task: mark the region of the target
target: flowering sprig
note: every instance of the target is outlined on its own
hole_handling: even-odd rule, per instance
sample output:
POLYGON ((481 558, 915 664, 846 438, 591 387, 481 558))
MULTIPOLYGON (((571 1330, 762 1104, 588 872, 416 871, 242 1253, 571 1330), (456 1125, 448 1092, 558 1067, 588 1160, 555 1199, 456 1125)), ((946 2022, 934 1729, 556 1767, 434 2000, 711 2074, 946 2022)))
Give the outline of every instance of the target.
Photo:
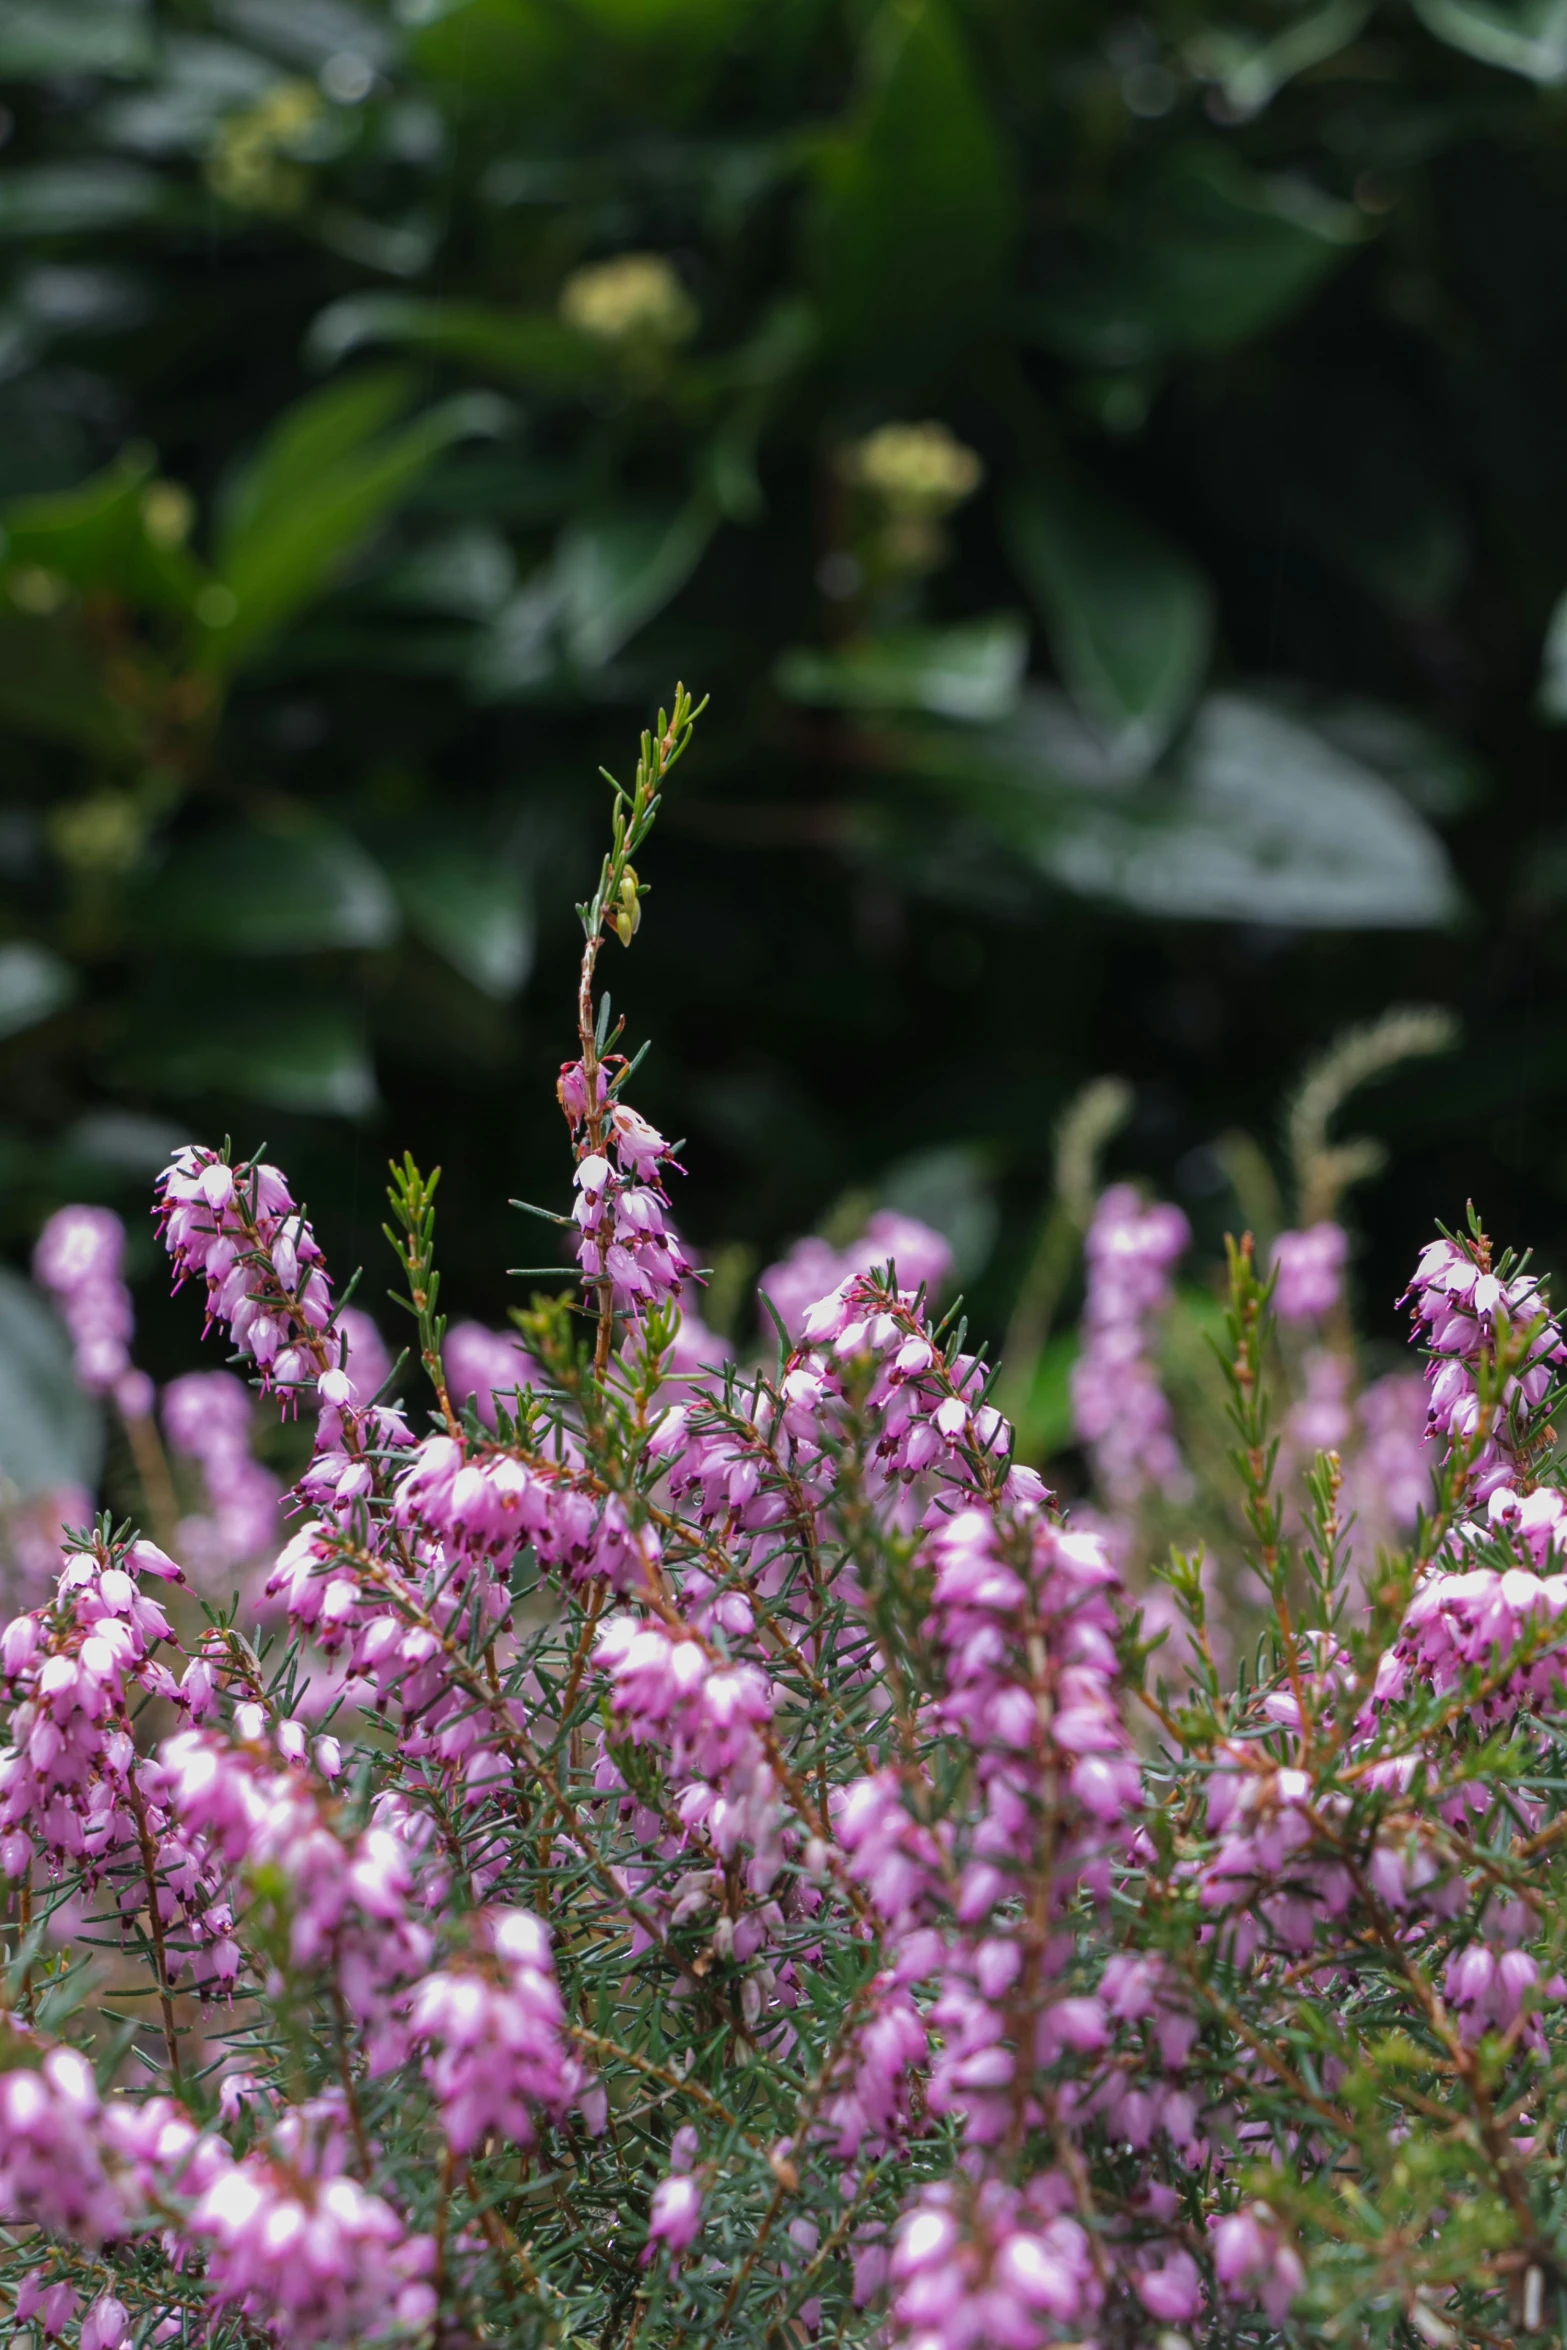
POLYGON ((330 1280, 324 1248, 279 1169, 193 1145, 160 1184, 159 1215, 178 1281, 195 1276, 264 1402, 218 1372, 164 1400, 177 1451, 237 1495, 251 1408, 314 1415, 267 1591, 199 1612, 170 1557, 107 1520, 73 1538, 52 1598, 0 1634, 9 2021, 0 2022, 0 2274, 14 2317, 77 2350, 128 2350, 133 2337, 276 2345, 599 2342, 606 2350, 821 2339, 934 2350, 1219 2341, 1495 2342, 1559 2323, 1567 2228, 1552 2149, 1567 2099, 1567 1513, 1547 1430, 1559 1336, 1536 1278, 1472 1233, 1427 1253, 1414 1289, 1440 1457, 1415 1542, 1355 1586, 1351 1484, 1326 1415, 1366 1403, 1319 1380, 1316 1430, 1272 1401, 1279 1364, 1340 1347, 1339 1242, 1301 1234, 1266 1277, 1249 1238, 1231 1246, 1224 1344, 1237 1526, 1257 1588, 1255 1656, 1226 1674, 1197 1554, 1166 1569, 1191 1661, 1173 1688, 1121 1578, 1127 1528, 1178 1502, 1191 1473, 1159 1375, 1185 1221, 1116 1186, 1093 1213, 1079 1411, 1112 1525, 1066 1513, 1023 1458, 983 1356, 936 1303, 943 1244, 908 1222, 875 1218, 851 1251, 793 1254, 765 1358, 726 1364, 696 1315, 689 1258, 668 1220, 670 1147, 625 1098, 632 1068, 593 975, 604 938, 631 939, 645 889, 634 864, 696 713, 683 693, 644 744, 585 923, 577 1050, 561 1074, 578 1209, 543 1211, 578 1263, 502 1332, 443 1322, 432 1174, 394 1167, 390 1232, 418 1345, 396 1366, 330 1280))

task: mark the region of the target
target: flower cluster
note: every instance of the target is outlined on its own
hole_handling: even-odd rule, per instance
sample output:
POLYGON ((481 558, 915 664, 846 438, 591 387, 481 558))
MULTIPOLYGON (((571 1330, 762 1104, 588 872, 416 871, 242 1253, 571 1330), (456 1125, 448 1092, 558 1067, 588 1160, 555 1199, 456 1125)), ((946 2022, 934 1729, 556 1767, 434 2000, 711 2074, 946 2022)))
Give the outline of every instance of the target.
POLYGON ((389 1194, 411 1343, 396 1375, 373 1324, 336 1304, 321 1250, 280 1171, 191 1146, 158 1187, 165 1242, 254 1376, 192 1375, 165 1394, 163 1428, 207 1488, 176 1544, 207 1580, 205 1627, 175 1563, 104 1516, 73 1539, 49 1599, 0 1633, 0 1835, 7 2000, 0 2082, 0 2280, 12 2318, 78 2350, 171 2340, 321 2345, 537 2340, 891 2343, 893 2350, 1169 2350, 1171 2339, 1509 2341, 1555 2327, 1552 2178, 1535 2154, 1566 2100, 1567 1493, 1545 1427, 1561 1342, 1537 1280, 1475 1232, 1426 1252, 1412 1294, 1429 1370, 1361 1383, 1341 1295, 1342 1227, 1286 1234, 1273 1270, 1283 1343, 1249 1243, 1234 1244, 1224 1327, 1233 1495, 1160 1390, 1161 1327, 1213 1314, 1172 1282, 1186 1223, 1116 1185, 1093 1213, 1075 1413, 1110 1531, 1049 1493, 982 1354, 937 1310, 946 1244, 884 1216, 850 1250, 803 1245, 770 1274, 763 1350, 731 1364, 701 1322, 663 1188, 670 1148, 621 1099, 629 1071, 594 979, 599 950, 635 938, 643 890, 633 864, 692 714, 684 701, 649 737, 584 920, 578 1046, 559 1087, 575 1151, 579 1286, 522 1307, 516 1335, 439 1320, 431 1181, 405 1161, 389 1194), (314 1414, 266 1593, 220 1597, 217 1578, 272 1554, 279 1505, 248 1449, 266 1399, 314 1414), (1213 1528, 1215 1559, 1169 1555, 1163 1589, 1187 1659, 1177 1696, 1149 1668, 1138 1546, 1185 1515, 1213 1528), (1215 1573, 1247 1591, 1245 1667, 1230 1678, 1207 1601, 1215 1573))
POLYGON ((1273 1305, 1280 1322, 1290 1325, 1310 1324, 1321 1320, 1341 1302, 1343 1269, 1348 1256, 1348 1237, 1341 1225, 1324 1220, 1303 1230, 1282 1232, 1273 1245, 1274 1278, 1273 1305))
POLYGON ((205 2253, 209 2288, 219 2309, 234 2308, 287 2343, 378 2341, 425 2335, 439 2303, 430 2281, 437 2248, 428 2236, 410 2235, 394 2207, 350 2174, 348 2136, 340 2099, 324 2098, 290 2111, 278 2125, 269 2148, 236 2161, 223 2161, 194 2202, 183 2225, 193 2245, 205 2253))
POLYGON ((871 1214, 859 1239, 846 1248, 836 1248, 823 1239, 811 1236, 798 1241, 783 1259, 762 1274, 757 1294, 776 1315, 791 1338, 798 1339, 807 1310, 855 1275, 885 1268, 895 1274, 900 1289, 915 1292, 923 1290, 935 1302, 950 1276, 953 1264, 952 1249, 944 1237, 917 1219, 888 1208, 871 1214))
POLYGON ((175 1266, 176 1286, 195 1276, 206 1283, 208 1324, 223 1324, 238 1350, 256 1364, 264 1384, 285 1388, 310 1378, 313 1353, 299 1343, 306 1334, 323 1334, 332 1322, 332 1301, 319 1244, 278 1169, 266 1164, 232 1166, 214 1151, 191 1145, 179 1153, 159 1181, 159 1215, 164 1243, 175 1266))
POLYGON ((169 1383, 162 1393, 160 1418, 171 1452, 199 1467, 207 1508, 184 1517, 179 1528, 180 1549, 190 1570, 202 1583, 214 1583, 228 1571, 273 1552, 278 1541, 279 1482, 254 1458, 251 1450, 252 1396, 244 1383, 228 1371, 190 1372, 169 1383))
POLYGON ((480 1916, 473 1958, 465 1968, 433 1971, 419 1982, 410 2003, 409 2026, 412 2043, 427 2051, 427 2069, 441 2109, 448 2142, 458 2154, 468 2154, 484 2135, 496 2131, 523 2148, 535 2143, 534 2114, 541 2112, 563 2119, 573 2105, 580 2105, 603 2127, 603 2096, 589 2087, 586 2069, 567 2047, 564 2010, 550 1957, 548 1930, 533 1913, 518 1909, 480 1916))
POLYGON ((669 1201, 660 1179, 665 1168, 678 1166, 670 1146, 632 1107, 610 1096, 600 1070, 597 1101, 591 1106, 583 1062, 563 1066, 558 1091, 577 1149, 575 1223, 579 1234, 575 1253, 586 1284, 608 1286, 617 1310, 640 1313, 659 1299, 678 1292, 693 1269, 669 1220, 669 1201))
POLYGON ((1083 1349, 1072 1373, 1072 1403, 1077 1434, 1092 1454, 1097 1478, 1114 1508, 1129 1510, 1150 1490, 1180 1496, 1189 1482, 1173 1435, 1171 1414, 1149 1349, 1154 1325, 1170 1294, 1170 1273, 1190 1242, 1190 1228, 1178 1209, 1161 1204, 1146 1208, 1133 1186, 1122 1184, 1110 1187, 1099 1200, 1085 1243, 1087 1290, 1083 1319, 1083 1349))
POLYGON ((72 1340, 75 1375, 82 1388, 92 1394, 112 1394, 126 1415, 145 1416, 151 1406, 152 1388, 145 1374, 132 1368, 129 1347, 134 1331, 134 1308, 122 1274, 126 1229, 118 1216, 101 1206, 73 1205, 58 1210, 42 1228, 33 1256, 34 1278, 55 1298, 72 1340))
POLYGON ((1514 1479, 1544 1432, 1542 1411, 1558 1375, 1552 1367, 1567 1360, 1567 1348, 1538 1277, 1526 1272, 1492 1268, 1490 1250, 1483 1240, 1442 1238, 1424 1249, 1407 1295, 1417 1334, 1432 1354, 1428 1424, 1435 1436, 1461 1439, 1471 1450, 1467 1472, 1476 1500, 1514 1479), (1506 1362, 1499 1365, 1500 1391, 1482 1396, 1477 1374, 1482 1362, 1496 1363, 1503 1336, 1512 1341, 1506 1362))

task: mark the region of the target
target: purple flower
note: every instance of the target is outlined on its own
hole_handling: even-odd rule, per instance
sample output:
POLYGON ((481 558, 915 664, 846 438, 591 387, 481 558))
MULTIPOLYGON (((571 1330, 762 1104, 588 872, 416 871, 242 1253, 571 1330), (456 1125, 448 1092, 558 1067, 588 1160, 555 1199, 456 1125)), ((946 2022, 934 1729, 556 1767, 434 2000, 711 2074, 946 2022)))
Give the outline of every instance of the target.
POLYGON ((453 1402, 460 1411, 471 1399, 483 1421, 493 1429, 496 1424, 496 1396, 514 1400, 517 1390, 540 1382, 538 1367, 512 1333, 494 1331, 477 1322, 467 1321, 453 1325, 445 1334, 444 1365, 453 1402))
POLYGON ((1076 1432, 1090 1451, 1101 1487, 1114 1510, 1130 1511, 1150 1489, 1179 1499, 1191 1489, 1174 1437, 1169 1406, 1163 1394, 1150 1348, 1153 1322, 1171 1298, 1170 1272, 1190 1241, 1190 1228, 1178 1210, 1163 1204, 1145 1208, 1134 1186, 1122 1184, 1109 1188, 1100 1199, 1085 1242, 1087 1285, 1082 1327, 1082 1349, 1072 1371, 1071 1392, 1076 1432))
POLYGON ((75 1376, 90 1394, 116 1393, 130 1416, 144 1416, 150 1399, 144 1375, 131 1372, 129 1343, 134 1331, 134 1309, 121 1273, 126 1231, 119 1217, 106 1208, 74 1204, 58 1210, 43 1227, 32 1258, 35 1277, 56 1299, 72 1340, 75 1376))
POLYGON ((1303 1230, 1282 1232, 1273 1244, 1272 1261, 1276 1275, 1272 1304, 1280 1321, 1291 1325, 1318 1321, 1339 1303, 1342 1295, 1342 1271, 1348 1255, 1348 1238, 1342 1227, 1331 1221, 1323 1221, 1303 1230))

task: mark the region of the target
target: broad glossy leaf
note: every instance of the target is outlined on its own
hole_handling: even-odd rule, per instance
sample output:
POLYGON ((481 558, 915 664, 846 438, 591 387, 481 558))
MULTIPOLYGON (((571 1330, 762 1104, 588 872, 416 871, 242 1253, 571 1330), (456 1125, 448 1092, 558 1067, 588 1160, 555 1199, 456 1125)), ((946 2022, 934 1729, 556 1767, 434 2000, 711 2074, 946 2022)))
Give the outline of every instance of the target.
POLYGON ((159 45, 159 77, 149 85, 110 100, 95 117, 100 134, 109 146, 151 155, 205 153, 224 115, 250 107, 281 79, 277 66, 238 46, 198 35, 166 31, 159 45))
POLYGON ((396 900, 379 865, 353 837, 308 811, 291 811, 206 833, 181 845, 147 891, 147 911, 156 935, 172 943, 243 954, 276 955, 331 949, 379 948, 391 942, 400 927, 396 900))
POLYGON ((406 843, 402 854, 386 850, 385 863, 410 929, 481 992, 501 1001, 521 990, 533 966, 535 932, 531 892, 514 862, 472 843, 452 839, 448 834, 406 843))
POLYGON ((31 1287, 9 1269, 0 1268, 0 1472, 23 1499, 64 1486, 94 1487, 102 1455, 102 1422, 97 1408, 77 1385, 72 1372, 70 1343, 57 1317, 31 1287))
POLYGON ((0 173, 0 238, 21 239, 102 232, 143 224, 172 209, 166 185, 156 174, 137 165, 104 160, 18 166, 0 173))
POLYGON ((133 76, 149 70, 153 60, 153 47, 145 8, 135 0, 8 0, 0 15, 0 79, 24 79, 83 74, 133 76))
POLYGON ((868 91, 857 120, 824 153, 810 249, 828 339, 874 376, 896 376, 938 360, 987 324, 1009 280, 1018 215, 1012 168, 977 81, 954 14, 943 0, 893 0, 876 15, 867 45, 868 91))
POLYGON ((1542 664, 1536 706, 1541 716, 1551 723, 1567 723, 1567 593, 1563 593, 1553 608, 1547 628, 1542 653, 1542 664))
POLYGON ((601 667, 676 595, 699 563, 715 528, 716 514, 706 498, 697 495, 678 505, 625 506, 569 524, 556 551, 554 567, 565 647, 573 663, 584 668, 601 667))
POLYGON ((1258 177, 1228 150, 1207 143, 1177 150, 1148 173, 1104 231, 1052 261, 1046 290, 1021 305, 1021 325, 1062 356, 1090 366, 1137 366, 1177 351, 1221 351, 1263 333, 1297 308, 1365 233, 1363 220, 1299 180, 1258 177))
POLYGON ((880 1204, 916 1218, 942 1234, 953 1250, 955 1281, 960 1284, 971 1281, 983 1271, 993 1252, 999 1226, 993 1169, 984 1146, 962 1143, 937 1145, 910 1155, 887 1169, 875 1187, 880 1204))
POLYGON ((212 16, 223 27, 276 56, 315 70, 342 53, 358 55, 378 69, 392 62, 392 38, 384 17, 349 0, 213 0, 212 16))
POLYGON ((173 1018, 166 1000, 144 1010, 128 1046, 127 1066, 143 1082, 163 1092, 212 1095, 219 1118, 227 1101, 269 1103, 288 1110, 346 1117, 360 1117, 375 1105, 377 1089, 362 1020, 355 1008, 342 1002, 231 987, 226 993, 213 991, 214 967, 208 966, 208 990, 195 990, 173 1018))
POLYGON ((550 313, 510 311, 477 303, 445 302, 387 293, 350 295, 332 304, 314 320, 307 342, 307 354, 317 365, 332 366, 359 349, 381 344, 447 358, 505 380, 539 388, 569 390, 604 377, 610 365, 604 350, 550 313))
POLYGON ((932 775, 1048 876, 1077 892, 1167 919, 1244 921, 1312 928, 1409 928, 1441 925, 1458 913, 1460 901, 1442 846, 1405 797, 1384 777, 1304 723, 1257 699, 1225 692, 1203 701, 1172 769, 1134 788, 1093 788, 1072 782, 1042 754, 1052 738, 1049 718, 1028 694, 1016 719, 1003 727, 902 739, 897 749, 903 765, 932 775))
POLYGON ((210 640, 213 663, 229 670, 251 659, 295 611, 329 589, 366 540, 444 451, 463 437, 500 430, 506 418, 495 399, 470 393, 444 401, 397 429, 379 430, 407 399, 406 378, 383 375, 329 388, 298 404, 272 433, 230 508, 220 548, 219 571, 235 602, 234 618, 210 640))
POLYGON ((424 79, 459 96, 463 109, 504 117, 509 125, 537 105, 574 61, 570 21, 545 0, 440 0, 417 11, 406 42, 414 65, 424 79))
POLYGON ((1058 668, 1082 715, 1101 735, 1111 764, 1126 775, 1143 771, 1157 759, 1188 711, 1204 679, 1212 643, 1212 596, 1203 575, 1177 548, 1141 519, 1081 481, 1036 477, 1017 489, 1005 510, 1006 531, 1016 569, 1041 614, 1058 668))
POLYGON ((509 545, 500 533, 476 522, 460 528, 421 549, 384 582, 380 592, 387 601, 419 610, 436 611, 478 621, 494 617, 516 585, 515 563, 509 545))
POLYGON ((74 999, 79 983, 75 970, 58 956, 33 943, 18 941, 0 945, 0 1039, 31 1029, 74 999))
POLYGON ((189 611, 205 579, 204 571, 177 537, 173 542, 156 528, 159 488, 153 481, 153 461, 149 451, 132 449, 112 466, 70 491, 10 502, 4 513, 7 568, 37 567, 89 593, 117 595, 134 606, 189 611))
POLYGON ((324 387, 282 412, 220 501, 217 559, 225 568, 244 538, 284 515, 301 498, 310 495, 323 476, 341 462, 358 454, 407 410, 414 396, 414 381, 405 369, 366 370, 324 387))
POLYGON ((1397 928, 1438 926, 1455 916, 1460 901, 1438 840, 1391 785, 1295 721, 1238 694, 1215 695, 1200 709, 1174 779, 1150 786, 1135 804, 1081 803, 1043 859, 1055 876, 1083 894, 1109 897, 1142 912, 1180 919, 1224 919, 1321 928, 1397 928))
POLYGON ((859 639, 834 649, 795 648, 781 655, 774 674, 780 691, 796 701, 843 708, 913 710, 958 720, 991 721, 1005 717, 1016 704, 1027 660, 1027 628, 1017 615, 1003 612, 944 629, 909 629, 859 639))
POLYGON ((1567 80, 1567 0, 1412 0, 1416 13, 1438 39, 1474 58, 1549 86, 1567 80))

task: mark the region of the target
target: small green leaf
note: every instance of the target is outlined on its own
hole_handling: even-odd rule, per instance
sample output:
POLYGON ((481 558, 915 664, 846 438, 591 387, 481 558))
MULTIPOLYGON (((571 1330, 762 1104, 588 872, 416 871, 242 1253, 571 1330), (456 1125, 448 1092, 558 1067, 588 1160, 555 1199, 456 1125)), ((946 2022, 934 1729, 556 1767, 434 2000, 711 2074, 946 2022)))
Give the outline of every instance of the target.
POLYGON ((1084 717, 1101 732, 1111 764, 1126 775, 1144 771, 1157 759, 1190 707, 1206 673, 1212 634, 1212 597, 1203 576, 1180 551, 1139 518, 1082 483, 1036 477, 1017 490, 1005 512, 1007 535, 1016 567, 1042 615, 1060 673, 1084 717))
POLYGON ((781 693, 796 701, 843 708, 916 710, 954 719, 983 722, 1003 718, 1015 707, 1027 660, 1027 628, 1017 614, 1002 612, 943 629, 903 630, 859 639, 831 651, 797 647, 780 655, 774 678, 781 693))
POLYGON ((400 925, 396 902, 382 870, 353 837, 308 812, 288 810, 203 835, 182 845, 147 890, 146 912, 160 937, 174 944, 256 955, 383 947, 394 938, 400 925))
POLYGON ((72 967, 46 949, 32 943, 19 941, 0 945, 0 1038, 10 1037, 37 1025, 73 1000, 78 988, 78 978, 72 967))

